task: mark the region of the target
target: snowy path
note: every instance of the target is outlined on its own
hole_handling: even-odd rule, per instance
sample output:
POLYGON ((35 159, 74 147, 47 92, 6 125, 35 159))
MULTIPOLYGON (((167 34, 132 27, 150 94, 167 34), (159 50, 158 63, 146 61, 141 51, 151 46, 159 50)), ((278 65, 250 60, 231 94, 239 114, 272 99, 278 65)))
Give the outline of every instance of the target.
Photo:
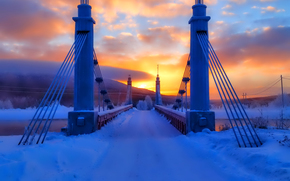
POLYGON ((54 180, 69 181, 73 180, 128 181, 186 181, 190 180, 203 181, 229 181, 290 180, 290 164, 289 147, 278 145, 277 138, 281 139, 286 135, 290 136, 290 131, 280 130, 262 130, 262 138, 266 143, 260 148, 241 149, 237 147, 232 131, 202 133, 182 135, 164 118, 154 111, 146 111, 131 110, 122 114, 100 130, 93 134, 67 137, 57 133, 49 133, 44 145, 16 146, 21 136, 0 136, 0 180, 21 180, 25 181, 38 180, 54 180))
POLYGON ((110 130, 106 138, 109 142, 108 152, 104 155, 95 172, 95 176, 102 180, 167 180, 215 180, 236 180, 238 179, 227 173, 225 173, 220 169, 218 165, 214 165, 211 160, 206 159, 206 155, 197 147, 190 147, 186 142, 186 136, 180 134, 180 133, 155 111, 134 111, 132 114, 124 119, 107 126, 106 129, 110 130))

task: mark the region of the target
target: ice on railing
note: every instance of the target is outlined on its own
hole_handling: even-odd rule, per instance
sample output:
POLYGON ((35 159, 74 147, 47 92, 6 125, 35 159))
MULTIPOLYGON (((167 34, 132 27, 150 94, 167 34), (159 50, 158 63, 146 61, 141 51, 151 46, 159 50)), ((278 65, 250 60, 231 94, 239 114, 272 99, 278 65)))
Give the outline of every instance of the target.
POLYGON ((105 115, 105 114, 117 112, 117 111, 131 107, 133 105, 125 105, 127 106, 122 106, 114 108, 115 109, 103 111, 98 113, 99 116, 105 115))

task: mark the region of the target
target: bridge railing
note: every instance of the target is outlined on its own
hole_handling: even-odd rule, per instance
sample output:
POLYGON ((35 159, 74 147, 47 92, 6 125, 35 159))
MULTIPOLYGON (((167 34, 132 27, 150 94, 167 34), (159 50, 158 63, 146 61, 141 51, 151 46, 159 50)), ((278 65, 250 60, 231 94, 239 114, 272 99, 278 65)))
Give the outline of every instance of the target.
POLYGON ((116 117, 120 114, 129 110, 133 108, 133 105, 127 105, 129 106, 124 106, 110 110, 98 113, 98 116, 96 120, 96 129, 100 130, 101 128, 102 127, 112 120, 112 119, 116 117))
POLYGON ((167 119, 171 121, 170 123, 178 130, 183 134, 187 134, 186 123, 186 115, 184 113, 178 112, 169 108, 167 108, 163 106, 155 105, 155 110, 166 117, 167 119))

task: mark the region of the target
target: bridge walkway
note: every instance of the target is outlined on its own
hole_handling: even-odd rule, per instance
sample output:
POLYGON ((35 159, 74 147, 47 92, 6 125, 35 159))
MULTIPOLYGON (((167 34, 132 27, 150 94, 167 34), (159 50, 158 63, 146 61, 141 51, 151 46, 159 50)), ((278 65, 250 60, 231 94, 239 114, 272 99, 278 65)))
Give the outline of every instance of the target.
POLYGON ((232 173, 224 171, 218 164, 208 158, 206 151, 190 142, 190 138, 182 134, 173 127, 165 118, 160 116, 156 111, 148 111, 130 110, 104 127, 98 132, 104 135, 103 141, 108 142, 108 147, 106 152, 102 157, 94 171, 95 177, 99 180, 164 180, 168 181, 173 180, 175 181, 180 180, 241 180, 232 173))

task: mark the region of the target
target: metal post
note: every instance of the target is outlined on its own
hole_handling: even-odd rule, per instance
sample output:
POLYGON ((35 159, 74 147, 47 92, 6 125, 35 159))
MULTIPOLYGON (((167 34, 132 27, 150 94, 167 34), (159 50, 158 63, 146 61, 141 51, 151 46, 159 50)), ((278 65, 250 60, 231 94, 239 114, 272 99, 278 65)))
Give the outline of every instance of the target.
POLYGON ((209 81, 208 54, 204 54, 201 45, 198 40, 198 33, 203 32, 208 35, 208 22, 211 18, 208 16, 206 16, 206 10, 207 6, 202 3, 204 1, 198 0, 194 6, 192 7, 193 11, 193 15, 189 22, 191 30, 190 31, 190 94, 190 111, 186 113, 187 125, 191 130, 195 132, 201 132, 205 127, 213 131, 215 130, 215 116, 214 112, 209 111, 210 106, 209 97, 209 81))
POLYGON ((80 3, 81 4, 89 4, 89 0, 81 0, 80 3))
POLYGON ((183 112, 183 104, 184 106, 183 101, 183 94, 181 94, 181 112, 183 112))
POLYGON ((125 103, 127 105, 133 104, 132 97, 132 82, 131 75, 129 75, 127 83, 127 93, 125 103))
POLYGON ((208 63, 208 58, 203 54, 201 46, 197 38, 197 34, 200 30, 207 32, 208 30, 208 21, 210 20, 210 16, 206 16, 206 6, 202 4, 198 4, 193 6, 193 16, 189 22, 191 26, 191 31, 190 64, 190 86, 191 86, 190 90, 191 92, 190 110, 194 110, 207 111, 209 110, 209 73, 208 66, 207 61, 208 63))
POLYGON ((185 94, 186 93, 185 98, 186 102, 185 100, 185 108, 187 112, 187 82, 185 82, 185 92, 186 90, 185 94))
POLYGON ((100 91, 101 91, 100 83, 98 83, 98 112, 100 112, 100 105, 101 103, 100 104, 101 99, 101 95, 100 91))
POLYGON ((155 88, 155 104, 158 105, 162 105, 162 102, 160 90, 160 84, 159 69, 159 65, 157 65, 157 74, 155 88))
POLYGON ((104 104, 105 95, 103 95, 103 102, 102 100, 103 104, 103 111, 105 111, 104 104))
POLYGON ((203 0, 195 0, 195 4, 203 4, 203 0))
POLYGON ((92 133, 95 129, 95 123, 94 100, 94 52, 93 54, 94 46, 94 26, 95 22, 91 15, 91 7, 88 0, 81 0, 78 6, 78 16, 72 18, 75 22, 75 34, 76 38, 80 33, 86 32, 87 37, 79 54, 78 60, 76 60, 74 74, 74 112, 69 112, 68 119, 68 135, 72 135, 87 134, 92 133))
POLYGON ((280 78, 281 76, 281 85, 282 99, 282 106, 284 109, 284 97, 283 84, 283 77, 281 74, 280 78))
POLYGON ((120 103, 119 103, 121 92, 119 90, 118 101, 117 105, 120 106, 120 103))

